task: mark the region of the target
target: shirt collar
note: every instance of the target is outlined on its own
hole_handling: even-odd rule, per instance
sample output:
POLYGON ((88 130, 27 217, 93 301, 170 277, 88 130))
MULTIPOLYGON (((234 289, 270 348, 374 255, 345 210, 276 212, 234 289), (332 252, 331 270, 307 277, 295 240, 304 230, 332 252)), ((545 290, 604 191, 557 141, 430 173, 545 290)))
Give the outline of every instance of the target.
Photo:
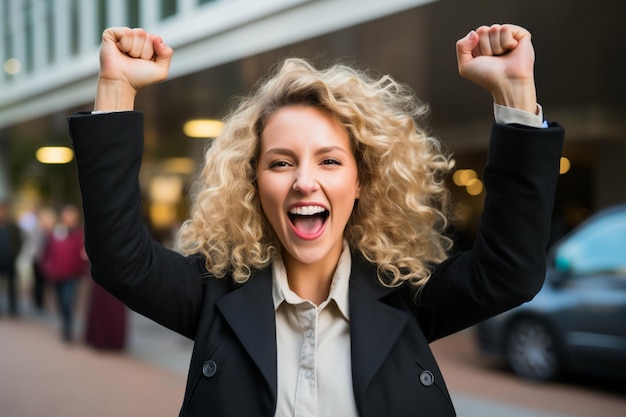
MULTIPOLYGON (((323 308, 330 300, 334 300, 345 319, 349 321, 349 305, 348 301, 349 283, 351 268, 351 256, 348 244, 345 240, 343 243, 343 250, 338 261, 332 280, 328 299, 319 306, 323 308)), ((279 254, 273 259, 272 270, 272 294, 275 311, 284 302, 292 304, 299 304, 306 301, 303 300, 289 288, 286 271, 283 261, 279 254)))

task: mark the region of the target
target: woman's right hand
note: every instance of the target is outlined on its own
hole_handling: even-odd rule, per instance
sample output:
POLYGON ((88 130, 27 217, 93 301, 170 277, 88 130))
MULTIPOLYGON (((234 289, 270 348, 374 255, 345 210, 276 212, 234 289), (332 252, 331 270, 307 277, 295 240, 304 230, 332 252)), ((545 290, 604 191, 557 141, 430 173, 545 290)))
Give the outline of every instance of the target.
POLYGON ((95 110, 113 111, 130 110, 134 109, 134 101, 137 91, 142 88, 166 79, 173 52, 171 48, 165 44, 161 38, 142 29, 134 29, 118 27, 106 29, 102 36, 102 42, 100 50, 100 69, 95 107, 95 110))

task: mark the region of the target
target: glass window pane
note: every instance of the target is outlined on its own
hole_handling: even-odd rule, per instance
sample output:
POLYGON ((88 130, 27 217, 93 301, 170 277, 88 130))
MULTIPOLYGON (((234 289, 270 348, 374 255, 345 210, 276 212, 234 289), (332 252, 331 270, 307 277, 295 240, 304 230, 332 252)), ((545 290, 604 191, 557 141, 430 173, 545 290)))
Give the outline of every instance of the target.
POLYGON ((28 2, 24 7, 24 18, 25 52, 25 68, 27 72, 32 72, 34 67, 34 35, 33 18, 33 14, 32 5, 28 2))
POLYGON ((107 4, 106 0, 97 0, 97 19, 98 29, 96 32, 96 44, 100 44, 102 34, 108 26, 107 19, 107 4))
POLYGON ((46 54, 45 63, 52 63, 54 59, 55 51, 55 39, 54 26, 53 9, 53 5, 52 0, 45 0, 44 9, 44 16, 46 39, 46 44, 45 46, 46 54))
POLYGON ((626 212, 612 214, 602 218, 590 224, 564 243, 557 251, 557 262, 567 265, 573 273, 580 274, 595 272, 626 271, 626 212))
POLYGON ((128 26, 133 27, 140 27, 139 19, 140 13, 140 9, 139 0, 130 0, 126 3, 127 5, 128 26))
POLYGON ((78 7, 77 0, 72 0, 70 7, 70 21, 69 19, 70 27, 70 50, 71 54, 75 55, 79 53, 80 43, 80 19, 78 7))
POLYGON ((175 0, 161 0, 161 14, 160 18, 162 19, 175 15, 177 11, 177 1, 175 0))

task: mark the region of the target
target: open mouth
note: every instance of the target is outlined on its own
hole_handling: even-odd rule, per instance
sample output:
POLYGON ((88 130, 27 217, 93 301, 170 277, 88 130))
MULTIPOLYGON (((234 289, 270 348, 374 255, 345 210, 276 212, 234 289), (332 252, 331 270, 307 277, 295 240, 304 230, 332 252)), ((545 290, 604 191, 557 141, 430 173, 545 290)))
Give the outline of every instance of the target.
POLYGON ((329 211, 323 207, 315 205, 309 206, 299 206, 291 209, 288 214, 290 221, 297 232, 304 236, 309 236, 318 234, 322 229, 329 216, 329 211))

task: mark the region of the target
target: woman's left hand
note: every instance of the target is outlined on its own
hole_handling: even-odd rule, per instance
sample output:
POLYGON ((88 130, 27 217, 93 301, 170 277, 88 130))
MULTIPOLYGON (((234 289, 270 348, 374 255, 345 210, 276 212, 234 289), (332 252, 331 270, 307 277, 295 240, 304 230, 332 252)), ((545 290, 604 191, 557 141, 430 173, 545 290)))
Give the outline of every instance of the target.
POLYGON ((534 80, 534 51, 531 41, 531 34, 525 29, 519 26, 508 24, 503 25, 482 26, 472 31, 465 37, 457 41, 456 48, 459 73, 465 78, 484 88, 492 94, 495 103, 535 113, 537 112, 536 90, 534 80))

